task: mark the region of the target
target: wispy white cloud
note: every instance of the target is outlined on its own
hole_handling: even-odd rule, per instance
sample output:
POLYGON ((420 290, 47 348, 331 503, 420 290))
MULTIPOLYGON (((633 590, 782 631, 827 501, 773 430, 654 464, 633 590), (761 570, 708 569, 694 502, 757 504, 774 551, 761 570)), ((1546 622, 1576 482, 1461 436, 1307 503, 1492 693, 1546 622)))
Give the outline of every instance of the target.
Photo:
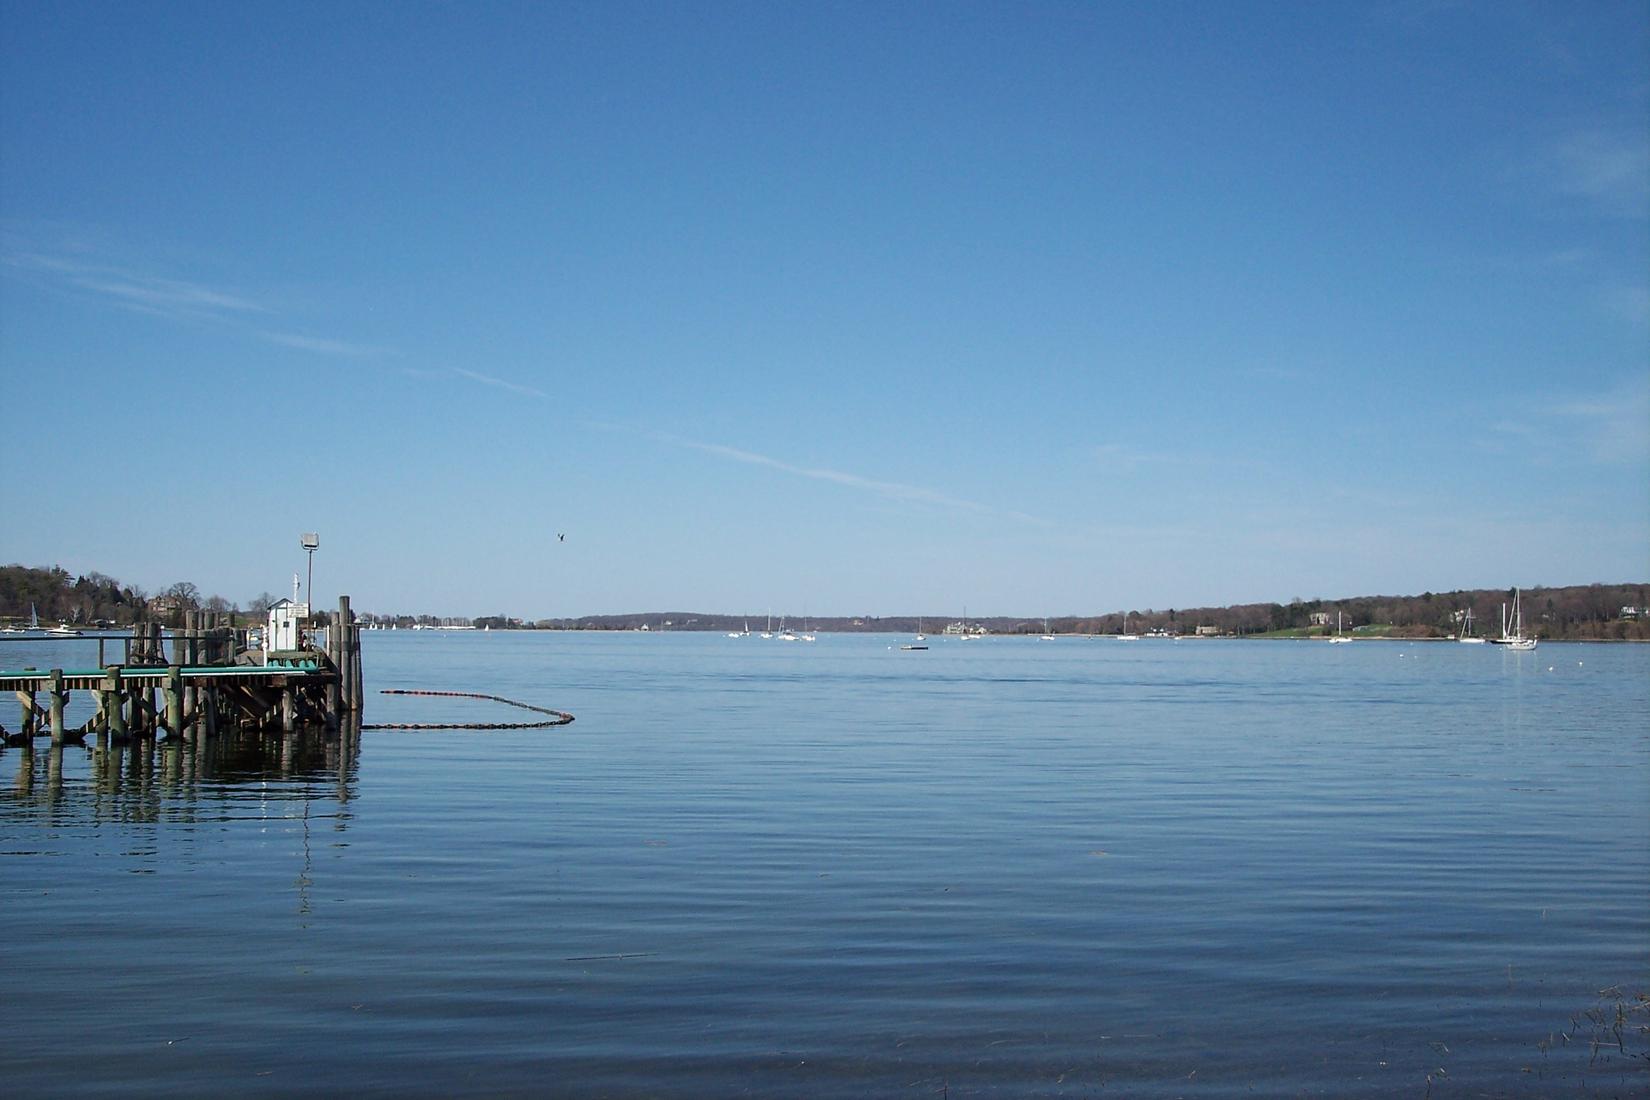
POLYGON ((1607 215, 1640 219, 1650 217, 1650 142, 1639 126, 1618 133, 1596 128, 1577 132, 1552 142, 1539 157, 1538 169, 1557 193, 1582 202, 1607 215))
POLYGON ((1103 467, 1115 470, 1133 470, 1143 466, 1168 464, 1183 460, 1178 456, 1169 453, 1144 451, 1113 443, 1097 444, 1092 450, 1098 464, 1103 467))
POLYGON ((326 338, 322 338, 292 333, 264 332, 260 335, 269 342, 305 351, 326 355, 353 358, 370 358, 394 354, 390 349, 326 338))
POLYGON ((1021 512, 1003 509, 918 486, 871 478, 856 474, 827 468, 799 466, 765 455, 725 445, 697 441, 656 433, 661 441, 732 461, 763 467, 793 476, 835 484, 902 503, 917 503, 984 516, 1004 517, 1045 526, 1049 521, 1021 512))
POLYGON ((83 293, 114 307, 177 321, 218 323, 239 328, 267 342, 320 355, 350 358, 371 358, 397 354, 393 349, 327 337, 258 327, 281 313, 277 308, 244 294, 142 270, 130 264, 110 261, 96 247, 39 245, 12 248, 10 240, 0 258, 0 267, 14 277, 28 279, 66 291, 83 293))
POLYGON ((1577 443, 1602 463, 1643 463, 1650 461, 1650 386, 1639 382, 1623 384, 1605 393, 1577 397, 1553 405, 1553 414, 1572 425, 1577 443))
POLYGON ((1490 425, 1490 435, 1477 441, 1478 448, 1493 454, 1521 453, 1527 462, 1549 467, 1568 458, 1580 457, 1600 465, 1650 464, 1650 385, 1632 380, 1603 391, 1552 396, 1524 401, 1530 411, 1517 418, 1499 419, 1490 425))
POLYGON ((16 252, 6 254, 4 262, 10 269, 48 277, 64 285, 100 296, 120 306, 155 315, 192 318, 267 313, 267 307, 246 297, 196 283, 85 260, 34 252, 16 252))
POLYGON ((1202 471, 1217 468, 1228 470, 1238 469, 1257 470, 1269 468, 1269 464, 1262 459, 1228 454, 1212 455, 1206 452, 1194 450, 1150 451, 1110 442, 1093 446, 1092 453, 1096 462, 1101 468, 1114 472, 1126 472, 1149 468, 1177 468, 1202 471))
POLYGON ((544 399, 550 397, 547 393, 536 388, 502 379, 464 368, 450 368, 453 374, 487 386, 498 388, 521 395, 544 399))

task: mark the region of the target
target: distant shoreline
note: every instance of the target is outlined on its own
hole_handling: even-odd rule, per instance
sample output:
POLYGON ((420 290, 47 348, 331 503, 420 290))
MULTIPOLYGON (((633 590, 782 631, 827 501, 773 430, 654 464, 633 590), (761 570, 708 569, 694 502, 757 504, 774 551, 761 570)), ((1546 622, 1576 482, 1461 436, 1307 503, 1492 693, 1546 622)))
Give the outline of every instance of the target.
MULTIPOLYGON (((750 633, 753 623, 770 632, 790 628, 832 633, 1024 636, 1118 636, 1303 640, 1340 633, 1358 640, 1449 641, 1462 634, 1497 636, 1501 618, 1518 598, 1525 632, 1543 641, 1650 641, 1650 583, 1639 583, 1463 590, 1407 596, 1378 595, 1190 608, 1125 608, 1103 613, 1022 616, 918 615, 807 615, 789 611, 718 613, 672 610, 531 618, 497 614, 477 617, 371 612, 365 599, 356 601, 362 630, 555 630, 750 633)), ((210 609, 238 626, 262 625, 270 594, 262 592, 245 610, 219 596, 206 597, 192 584, 181 582, 153 597, 97 573, 76 578, 60 567, 38 568, 0 565, 0 624, 9 628, 1 637, 20 638, 14 631, 38 621, 44 629, 59 624, 85 631, 130 629, 112 624, 148 620, 175 627, 189 611, 210 609)))

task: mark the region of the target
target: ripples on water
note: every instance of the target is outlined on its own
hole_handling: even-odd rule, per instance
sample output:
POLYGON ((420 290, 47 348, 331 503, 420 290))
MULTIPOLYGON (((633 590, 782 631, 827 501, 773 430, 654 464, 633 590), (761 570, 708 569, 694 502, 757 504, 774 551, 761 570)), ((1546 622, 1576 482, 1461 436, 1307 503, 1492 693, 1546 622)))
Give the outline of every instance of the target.
MULTIPOLYGON (((1526 655, 1446 645, 990 640, 901 653, 898 638, 822 636, 816 646, 699 635, 394 634, 366 636, 369 686, 480 690, 577 713, 567 729, 515 733, 363 733, 358 744, 302 739, 211 744, 0 752, 0 899, 7 1035, 0 1068, 15 1095, 67 1093, 678 1096, 1434 1095, 1642 1094, 1649 1084, 1641 1035, 1603 1049, 1589 1012, 1650 990, 1650 649, 1551 645, 1526 655)), ((368 721, 476 721, 492 713, 476 702, 371 697, 368 721)), ((28 662, 75 664, 56 650, 28 662)))

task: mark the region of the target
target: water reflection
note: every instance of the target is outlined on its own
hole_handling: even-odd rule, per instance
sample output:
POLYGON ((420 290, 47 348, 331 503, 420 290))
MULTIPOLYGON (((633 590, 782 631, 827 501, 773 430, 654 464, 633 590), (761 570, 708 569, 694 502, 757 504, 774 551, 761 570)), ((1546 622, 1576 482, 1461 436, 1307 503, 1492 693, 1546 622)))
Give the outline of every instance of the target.
POLYGON ((359 765, 360 733, 357 725, 334 734, 314 726, 283 735, 280 731, 236 730, 213 736, 112 739, 100 735, 94 744, 79 742, 45 744, 44 738, 0 747, 0 761, 15 759, 11 797, 0 800, 23 817, 33 810, 89 813, 94 822, 144 823, 187 816, 202 803, 230 801, 253 789, 260 800, 315 799, 318 783, 342 805, 352 800, 359 765))

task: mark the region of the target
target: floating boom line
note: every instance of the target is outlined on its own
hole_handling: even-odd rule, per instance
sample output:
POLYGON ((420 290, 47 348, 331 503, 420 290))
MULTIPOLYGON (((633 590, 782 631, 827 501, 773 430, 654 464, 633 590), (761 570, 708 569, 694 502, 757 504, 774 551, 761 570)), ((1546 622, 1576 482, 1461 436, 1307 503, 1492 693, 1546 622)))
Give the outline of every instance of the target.
POLYGON ((380 694, 390 695, 464 698, 495 702, 525 710, 551 716, 545 720, 534 722, 506 723, 489 722, 473 723, 394 723, 361 725, 362 730, 436 731, 441 730, 522 730, 551 728, 566 725, 574 721, 574 716, 569 713, 524 703, 490 694, 441 690, 381 689, 380 694))

